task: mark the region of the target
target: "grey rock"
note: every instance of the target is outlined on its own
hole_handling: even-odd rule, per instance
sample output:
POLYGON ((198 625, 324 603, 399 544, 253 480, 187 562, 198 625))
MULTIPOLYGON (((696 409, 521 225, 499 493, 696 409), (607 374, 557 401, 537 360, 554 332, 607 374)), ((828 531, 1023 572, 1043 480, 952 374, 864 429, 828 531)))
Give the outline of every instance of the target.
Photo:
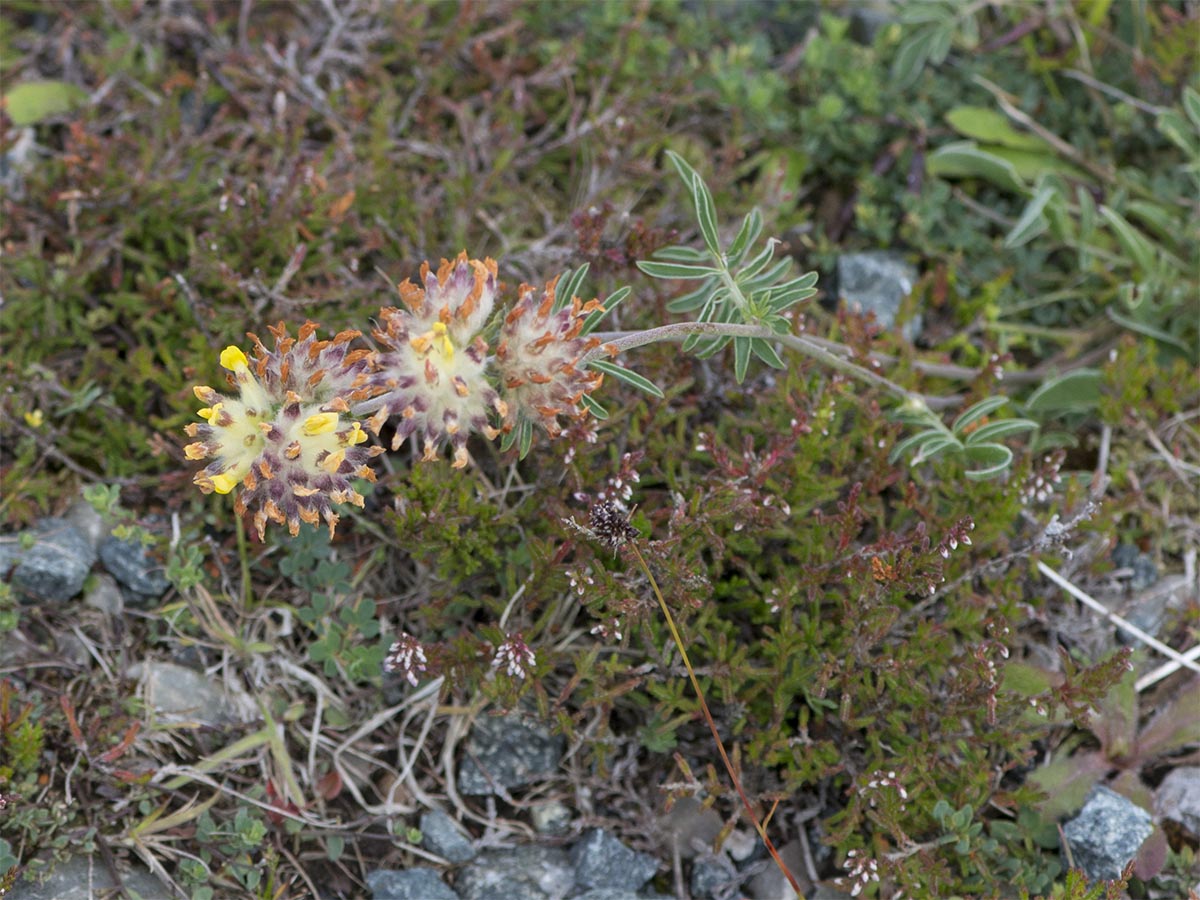
POLYGON ((1159 572, 1152 556, 1139 550, 1134 544, 1120 544, 1113 549, 1111 556, 1113 564, 1119 568, 1130 570, 1129 581, 1129 588, 1134 592, 1142 591, 1156 583, 1159 578, 1159 572))
POLYGON ((12 577, 13 587, 28 600, 47 602, 63 602, 78 594, 96 558, 96 553, 86 538, 75 526, 61 518, 49 518, 38 523, 33 530, 35 541, 29 549, 22 551, 12 577))
POLYGON ((170 721, 183 721, 214 726, 231 723, 252 721, 256 718, 255 703, 248 696, 229 693, 219 688, 203 674, 182 666, 167 662, 150 661, 136 664, 127 669, 126 676, 140 681, 140 691, 149 707, 155 710, 160 717, 170 721))
POLYGON ((532 783, 555 773, 565 745, 562 737, 551 735, 547 729, 518 711, 502 717, 484 717, 476 720, 465 746, 465 756, 459 768, 458 787, 461 794, 474 796, 492 794, 495 786, 507 790, 532 783))
POLYGON ((372 900, 460 900, 459 895, 443 882, 437 871, 431 868, 418 866, 405 870, 377 870, 369 872, 365 878, 372 892, 372 900))
MULTIPOLYGON (((6 900, 91 900, 102 892, 110 891, 117 887, 104 863, 97 858, 76 855, 54 866, 46 880, 38 885, 18 881, 10 893, 5 895, 6 900)), ((129 872, 122 874, 122 881, 131 898, 143 900, 167 900, 176 896, 144 867, 136 866, 129 872)))
POLYGON ((697 857, 693 862, 690 883, 690 891, 695 898, 715 898, 721 896, 725 890, 739 884, 739 875, 731 861, 723 854, 708 854, 697 857))
POLYGON ((477 853, 471 842, 451 817, 441 810, 435 809, 422 814, 419 825, 422 835, 422 847, 442 857, 452 864, 459 864, 467 862, 474 858, 477 853))
POLYGON ((98 549, 104 538, 108 536, 110 529, 101 515, 87 500, 80 498, 72 505, 64 515, 64 519, 76 527, 94 549, 98 549))
POLYGON ((636 891, 654 876, 658 868, 658 861, 650 855, 634 851, 604 829, 596 828, 587 832, 570 850, 570 858, 575 868, 575 880, 581 886, 587 888, 614 888, 636 891))
POLYGON ((1178 822, 1194 837, 1200 838, 1200 767, 1176 767, 1166 777, 1157 790, 1155 800, 1156 810, 1161 817, 1178 822))
POLYGON ((542 834, 562 834, 569 826, 572 816, 572 811, 558 800, 549 800, 534 804, 530 811, 530 817, 536 831, 542 834))
MULTIPOLYGON (((756 900, 794 900, 798 896, 774 861, 769 856, 763 861, 764 867, 752 877, 746 889, 747 896, 756 900)), ((804 864, 803 848, 798 840, 792 840, 776 848, 780 857, 797 881, 803 892, 807 892, 812 886, 801 873, 805 871, 804 864)))
MULTIPOLYGON (((851 309, 865 313, 872 312, 883 329, 891 329, 895 324, 903 303, 912 291, 918 277, 918 271, 900 255, 887 251, 877 251, 841 255, 836 265, 838 297, 851 309)), ((920 333, 921 317, 916 315, 904 325, 903 334, 910 342, 920 333)))
POLYGON ((706 808, 698 801, 690 797, 678 799, 660 819, 659 824, 668 842, 683 859, 690 859, 698 854, 709 852, 723 828, 723 822, 719 814, 712 808, 706 808))
POLYGON ((1098 786, 1092 790, 1079 814, 1063 826, 1063 832, 1068 842, 1074 863, 1091 879, 1113 879, 1119 877, 1125 865, 1135 857, 1142 844, 1153 831, 1150 814, 1126 798, 1102 786, 1098 786))
POLYGON ((166 577, 162 563, 152 557, 148 548, 139 541, 121 539, 111 535, 101 542, 98 553, 105 568, 123 585, 136 594, 146 598, 158 598, 171 586, 166 577))
POLYGON ((644 896, 632 891, 608 888, 588 890, 584 893, 575 895, 571 900, 645 900, 644 896))
POLYGON ((461 870, 456 880, 456 889, 462 900, 560 900, 572 896, 575 889, 574 872, 566 851, 560 848, 526 845, 509 850, 484 852, 461 870))
POLYGON ((102 611, 112 619, 119 619, 124 613, 124 597, 119 586, 113 577, 106 573, 99 573, 91 581, 84 594, 84 604, 93 607, 102 611))

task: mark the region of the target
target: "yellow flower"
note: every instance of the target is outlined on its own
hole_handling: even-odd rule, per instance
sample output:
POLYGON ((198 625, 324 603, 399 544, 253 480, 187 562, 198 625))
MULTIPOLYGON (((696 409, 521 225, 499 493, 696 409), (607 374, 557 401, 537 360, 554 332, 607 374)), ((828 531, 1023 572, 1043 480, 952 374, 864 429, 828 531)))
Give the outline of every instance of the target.
POLYGON ((302 427, 303 433, 308 436, 315 436, 332 432, 337 428, 339 418, 338 414, 333 412, 326 412, 311 415, 306 419, 302 427))
POLYGON ((230 345, 225 348, 220 355, 219 359, 221 366, 233 371, 240 367, 244 367, 248 366, 248 360, 244 352, 234 345, 230 345))
POLYGON ((41 409, 37 409, 23 413, 23 417, 27 424, 34 428, 38 428, 44 423, 44 415, 41 409))

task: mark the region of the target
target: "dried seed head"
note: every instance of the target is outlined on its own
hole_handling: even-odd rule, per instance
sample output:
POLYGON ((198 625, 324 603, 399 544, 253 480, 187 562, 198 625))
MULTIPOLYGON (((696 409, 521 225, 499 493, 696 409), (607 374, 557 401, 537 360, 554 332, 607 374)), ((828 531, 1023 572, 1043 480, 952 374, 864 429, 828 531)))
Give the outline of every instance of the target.
POLYGON ((602 500, 591 507, 590 513, 589 530, 595 538, 614 552, 627 542, 638 537, 639 533, 630 523, 631 511, 618 502, 611 500, 602 500))

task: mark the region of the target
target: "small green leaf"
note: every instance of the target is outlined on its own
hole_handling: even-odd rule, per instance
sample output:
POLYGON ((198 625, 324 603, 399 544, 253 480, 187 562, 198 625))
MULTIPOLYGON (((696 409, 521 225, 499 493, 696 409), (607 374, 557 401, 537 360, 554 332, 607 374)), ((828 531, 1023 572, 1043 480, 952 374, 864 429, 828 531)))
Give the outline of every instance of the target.
POLYGON ((741 384, 745 379, 749 366, 751 343, 749 338, 734 338, 734 352, 735 358, 734 362, 735 376, 737 383, 741 384))
POLYGON ((644 261, 637 261, 637 267, 643 272, 653 277, 668 279, 701 279, 720 274, 721 270, 710 267, 666 262, 644 261))
POLYGON ((903 440, 894 446, 889 455, 889 462, 894 462, 902 457, 911 449, 922 447, 926 444, 936 440, 941 441, 947 437, 943 432, 936 430, 926 430, 913 435, 903 440))
POLYGON ((740 285, 744 279, 751 279, 764 269, 774 256, 775 245, 780 242, 772 238, 767 241, 766 246, 750 261, 743 266, 739 271, 736 279, 740 285))
POLYGON ((1006 446, 993 443, 982 443, 965 446, 963 453, 970 462, 981 464, 981 468, 967 470, 964 474, 968 479, 977 481, 987 479, 1007 470, 1012 460, 1012 452, 1006 446))
POLYGON ((949 449, 962 450, 962 444, 955 437, 939 434, 924 442, 910 464, 914 466, 927 460, 932 459, 949 449))
POLYGON ((672 312, 690 312, 703 307, 709 302, 716 288, 715 282, 706 282, 696 289, 668 303, 667 309, 672 312))
POLYGON ((689 263, 702 263, 710 259, 707 255, 696 249, 685 245, 676 245, 656 250, 653 255, 656 260, 689 263))
POLYGON ((902 43, 896 53, 891 70, 891 74, 894 87, 901 89, 908 87, 917 79, 922 72, 929 56, 932 41, 934 37, 931 28, 927 27, 917 30, 902 43))
POLYGON ((1012 148, 1045 152, 1048 148, 1046 142, 1032 135, 1018 131, 1002 113, 987 107, 969 106, 963 105, 950 110, 945 117, 952 128, 964 137, 984 143, 997 144, 1012 148))
POLYGON ((519 436, 519 458, 524 459, 530 451, 532 445, 533 435, 533 421, 527 418, 523 418, 518 426, 519 436))
POLYGON ((62 81, 43 80, 18 83, 3 95, 0 105, 14 124, 19 127, 36 124, 47 119, 69 112, 88 98, 88 92, 77 85, 62 81))
POLYGON ((1076 189, 1076 200, 1079 207, 1079 238, 1082 243, 1090 240, 1094 231, 1096 223, 1096 205, 1090 191, 1085 185, 1078 185, 1076 189))
POLYGON ((1099 370, 1091 368, 1080 368, 1051 379, 1038 388, 1025 404, 1026 409, 1046 414, 1055 414, 1067 412, 1084 412, 1094 409, 1098 404, 1100 397, 1101 374, 1099 370))
POLYGON ((763 338, 750 338, 750 345, 751 349, 757 357, 769 366, 773 368, 782 370, 786 368, 785 363, 771 344, 763 338))
POLYGON ((586 335, 593 331, 602 320, 608 314, 618 305, 632 293, 632 287, 626 286, 615 291, 606 298, 602 309, 596 310, 589 314, 581 328, 581 335, 586 335))
POLYGON ((581 398, 581 403, 591 414, 595 418, 602 421, 608 418, 609 414, 606 408, 588 394, 583 394, 581 398))
POLYGON ((569 304, 572 298, 579 295, 584 280, 589 270, 589 264, 585 263, 573 272, 569 270, 563 273, 556 285, 556 297, 555 308, 557 309, 569 304))
POLYGON ((970 433, 965 440, 966 445, 994 440, 1018 433, 1035 430, 1039 427, 1037 422, 1027 419, 1017 419, 1013 418, 984 424, 970 433))
POLYGON ((1185 87, 1183 93, 1183 105, 1197 132, 1200 132, 1200 93, 1190 87, 1185 87))
POLYGON ((341 835, 335 834, 331 834, 326 837, 326 850, 328 859, 335 864, 339 860, 343 853, 345 848, 345 838, 341 835))
POLYGON ((1008 402, 1008 397, 996 396, 984 399, 973 405, 961 414, 954 422, 950 429, 958 435, 968 426, 974 422, 985 417, 1008 402))
POLYGON ((1100 214, 1112 228, 1119 242, 1136 268, 1146 275, 1154 269, 1154 252, 1151 243, 1119 213, 1107 206, 1103 205, 1098 208, 1100 214))
POLYGON ((1023 183, 1012 163, 994 154, 982 150, 970 140, 946 145, 933 152, 927 159, 927 171, 932 175, 945 178, 978 177, 1006 190, 1019 191, 1023 189, 1023 183))
POLYGON ((747 214, 739 231, 728 250, 729 265, 737 265, 744 254, 757 239, 763 227, 763 221, 762 216, 758 209, 754 208, 747 214))
POLYGON ((711 193, 698 174, 693 177, 692 192, 699 226, 707 247, 715 259, 721 259, 722 255, 719 240, 715 206, 711 193))
POLYGON ((651 395, 661 398, 665 396, 659 387, 641 375, 612 362, 601 360, 592 360, 587 363, 587 367, 609 375, 651 395))
POLYGON ((1055 195, 1055 190, 1049 186, 1042 186, 1035 194, 1026 206, 1021 216, 1006 236, 1004 246, 1009 249, 1019 247, 1045 232, 1049 223, 1043 212, 1047 204, 1055 195))

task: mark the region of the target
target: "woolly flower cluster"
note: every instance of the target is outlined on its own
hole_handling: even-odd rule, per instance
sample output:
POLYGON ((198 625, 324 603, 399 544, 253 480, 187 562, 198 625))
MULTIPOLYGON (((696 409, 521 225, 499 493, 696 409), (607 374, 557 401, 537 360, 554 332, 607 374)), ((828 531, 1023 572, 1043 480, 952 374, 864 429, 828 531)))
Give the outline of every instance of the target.
POLYGON ((238 347, 228 346, 220 355, 221 365, 229 371, 228 382, 239 394, 233 399, 205 385, 194 388, 195 396, 207 405, 198 412, 204 423, 189 423, 185 432, 197 440, 184 448, 187 459, 213 459, 193 480, 202 491, 226 494, 241 486, 234 508, 239 515, 254 507, 254 523, 261 540, 268 520, 286 525, 294 536, 303 522, 315 524, 323 518, 333 534, 338 518, 331 507, 335 502, 363 506, 363 498, 351 485, 351 478, 375 479, 367 460, 383 450, 360 446, 368 439, 360 424, 347 416, 351 403, 369 398, 374 391, 367 378, 372 368, 369 351, 348 349, 358 332, 346 331, 327 341, 315 340, 316 324, 309 322, 300 329, 298 339, 289 338, 285 325, 270 329, 275 338, 275 350, 267 350, 254 334, 255 356, 249 359, 238 347))
POLYGON ((374 337, 390 351, 380 355, 375 383, 385 395, 382 404, 368 424, 376 435, 391 416, 400 415, 391 444, 395 451, 410 437, 420 438, 425 460, 433 460, 444 447, 452 448, 455 467, 462 468, 468 461, 466 443, 470 433, 477 431, 492 439, 500 433, 488 423, 491 410, 503 418, 508 415, 508 407, 486 378, 488 344, 479 333, 493 312, 497 282, 497 263, 493 260, 469 260, 464 251, 453 263, 445 259, 435 274, 426 262, 421 269, 422 288, 407 281, 398 288, 404 308, 383 308, 380 313, 382 327, 373 331, 374 337))
POLYGON ((581 404, 583 396, 595 390, 602 382, 602 374, 581 368, 583 354, 600 346, 600 339, 580 337, 586 317, 603 306, 596 299, 584 304, 576 296, 556 311, 555 278, 540 295, 533 287, 523 284, 520 289, 520 298, 504 320, 496 353, 502 384, 511 409, 533 415, 552 438, 561 433, 558 417, 577 418, 585 414, 581 404))
POLYGON ((293 339, 283 324, 271 329, 276 345, 269 351, 254 334, 252 357, 231 345, 219 357, 236 398, 202 385, 193 389, 205 407, 198 412, 204 422, 189 425, 186 432, 196 440, 184 449, 187 459, 211 461, 193 479, 203 492, 229 493, 240 487, 235 507, 239 515, 252 508, 260 539, 268 521, 284 524, 296 535, 301 522, 325 521, 333 534, 338 519, 333 504, 363 505, 363 498, 352 486, 352 478, 375 479, 367 460, 384 452, 382 446, 364 446, 370 430, 377 438, 391 422, 391 448, 395 451, 411 438, 429 461, 448 451, 456 468, 467 465, 469 435, 479 433, 490 439, 538 424, 553 438, 562 433, 561 419, 578 420, 588 413, 582 399, 600 385, 603 375, 585 368, 585 357, 601 343, 582 334, 587 317, 602 307, 598 301, 556 301, 556 278, 541 291, 522 284, 516 305, 500 320, 498 343, 492 356, 484 333, 493 317, 498 285, 496 261, 469 259, 465 252, 433 269, 423 263, 418 284, 407 281, 398 286, 400 306, 382 308, 373 336, 382 349, 350 349, 359 332, 346 330, 330 340, 317 340, 315 323, 307 322, 293 339))

